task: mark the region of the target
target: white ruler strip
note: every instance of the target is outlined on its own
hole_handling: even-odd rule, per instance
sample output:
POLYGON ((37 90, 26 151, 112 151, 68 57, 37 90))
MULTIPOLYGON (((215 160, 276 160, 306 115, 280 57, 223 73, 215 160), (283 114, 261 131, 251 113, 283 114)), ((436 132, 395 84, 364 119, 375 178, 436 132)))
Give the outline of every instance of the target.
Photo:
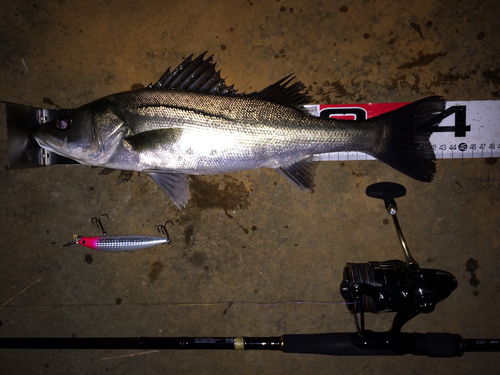
MULTIPOLYGON (((488 100, 486 101, 455 101, 446 103, 445 117, 436 131, 432 135, 430 140, 438 159, 485 158, 500 157, 500 101, 488 100)), ((369 118, 388 111, 404 104, 402 103, 387 103, 371 104, 333 105, 314 105, 308 106, 316 116, 335 117, 346 119, 355 119, 361 117, 369 118)), ((339 152, 315 155, 318 161, 374 160, 374 158, 363 153, 355 152, 339 152)))

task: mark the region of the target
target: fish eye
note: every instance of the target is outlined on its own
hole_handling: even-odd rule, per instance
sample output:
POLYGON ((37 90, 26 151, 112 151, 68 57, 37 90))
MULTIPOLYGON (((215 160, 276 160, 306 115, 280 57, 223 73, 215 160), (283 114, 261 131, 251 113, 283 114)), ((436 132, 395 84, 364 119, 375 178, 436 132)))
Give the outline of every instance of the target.
POLYGON ((60 130, 64 131, 69 129, 70 124, 70 120, 65 118, 61 118, 56 121, 56 127, 60 130))

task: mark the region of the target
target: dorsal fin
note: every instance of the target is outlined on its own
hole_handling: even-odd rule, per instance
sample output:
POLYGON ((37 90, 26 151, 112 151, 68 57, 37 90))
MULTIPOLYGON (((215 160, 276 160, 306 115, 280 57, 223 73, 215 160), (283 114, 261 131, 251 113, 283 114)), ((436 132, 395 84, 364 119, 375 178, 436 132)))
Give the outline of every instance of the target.
MULTIPOLYGON (((197 92, 222 94, 231 95, 237 95, 237 91, 233 85, 227 86, 224 79, 220 75, 220 71, 215 70, 216 63, 212 62, 213 55, 204 60, 204 57, 207 52, 205 52, 193 60, 191 55, 187 58, 176 68, 171 73, 169 68, 155 84, 150 84, 149 87, 162 88, 178 89, 197 92)), ((272 102, 301 110, 308 114, 308 110, 302 106, 309 103, 313 100, 304 90, 305 86, 299 81, 287 86, 296 78, 292 74, 258 92, 254 92, 250 94, 241 94, 272 102)))
POLYGON ((211 62, 213 55, 204 60, 205 52, 192 61, 192 54, 187 58, 176 68, 170 73, 170 67, 154 85, 151 84, 150 87, 180 89, 188 91, 234 95, 238 91, 232 86, 227 86, 224 79, 221 78, 220 71, 215 70, 216 63, 211 62))
POLYGON ((303 106, 311 102, 313 98, 303 91, 305 87, 299 80, 289 86, 287 85, 296 78, 291 73, 290 75, 282 79, 260 91, 249 94, 247 95, 253 97, 302 110, 304 110, 303 106))

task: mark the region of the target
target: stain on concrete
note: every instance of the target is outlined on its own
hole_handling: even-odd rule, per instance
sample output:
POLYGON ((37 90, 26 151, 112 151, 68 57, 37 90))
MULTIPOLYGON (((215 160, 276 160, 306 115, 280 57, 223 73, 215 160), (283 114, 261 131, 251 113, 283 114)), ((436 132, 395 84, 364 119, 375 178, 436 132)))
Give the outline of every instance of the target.
POLYGON ((117 305, 120 305, 122 303, 122 299, 119 297, 117 297, 115 301, 116 306, 117 305))
POLYGON ((454 74, 452 73, 452 69, 450 69, 449 73, 446 74, 438 71, 437 76, 435 80, 431 81, 431 86, 435 86, 439 87, 441 86, 445 86, 445 87, 452 83, 456 83, 460 80, 468 79, 472 77, 468 74, 454 74))
POLYGON ((85 255, 84 259, 87 264, 89 264, 93 263, 93 258, 91 254, 89 253, 90 254, 85 254, 85 255))
POLYGON ((471 273, 471 277, 469 280, 470 285, 474 287, 478 286, 480 282, 478 278, 477 280, 476 274, 476 270, 479 268, 478 261, 471 257, 467 261, 465 265, 466 267, 466 271, 471 273))
POLYGON ((398 70, 411 69, 415 67, 427 66, 428 65, 438 58, 446 56, 449 52, 440 52, 432 54, 425 54, 421 51, 419 51, 418 54, 418 58, 414 59, 410 62, 405 63, 397 67, 398 70))
POLYGON ((279 50, 279 54, 275 54, 274 57, 276 59, 280 58, 284 58, 288 55, 285 54, 285 50, 283 48, 279 50))
POLYGON ((422 30, 420 26, 417 24, 413 22, 410 25, 419 35, 421 39, 424 39, 423 36, 422 30))
POLYGON ((191 204, 202 210, 219 208, 224 210, 231 219, 233 217, 227 212, 229 211, 249 208, 249 201, 250 191, 246 188, 244 183, 228 175, 224 175, 220 181, 220 176, 192 176, 191 191, 191 204))
POLYGON ((485 158, 484 161, 485 164, 491 166, 496 164, 498 160, 498 158, 485 158))
POLYGON ((192 239, 194 232, 194 226, 192 225, 187 225, 184 230, 184 235, 186 246, 188 246, 192 245, 192 239))
POLYGON ((490 83, 494 85, 500 85, 500 69, 495 69, 497 70, 487 70, 482 73, 483 77, 486 79, 487 83, 490 83))
POLYGON ((239 223, 237 223, 240 228, 246 233, 244 234, 249 234, 249 229, 248 229, 244 227, 239 223))
POLYGON ((400 74, 393 78, 391 78, 391 85, 388 86, 388 89, 391 90, 397 90, 400 86, 407 85, 407 84, 406 80, 407 76, 406 74, 400 74))
POLYGON ((198 267, 199 267, 203 266, 206 262, 208 258, 206 253, 201 251, 195 251, 190 255, 188 257, 188 261, 194 265, 198 267))
POLYGON ((164 266, 162 262, 160 261, 156 261, 152 264, 151 269, 151 270, 149 274, 149 279, 151 283, 152 283, 157 280, 158 276, 160 273, 164 268, 164 266))
POLYGON ((227 314, 227 310, 229 310, 233 304, 235 302, 229 302, 229 305, 222 311, 222 315, 226 315, 227 314))
POLYGON ((117 170, 115 169, 108 168, 104 168, 97 174, 106 176, 111 174, 117 170))
POLYGON ((54 101, 47 97, 44 97, 43 99, 43 103, 46 104, 53 106, 54 106, 59 109, 60 108, 61 108, 60 106, 55 103, 54 102, 54 101))
POLYGON ((116 183, 118 185, 129 182, 134 174, 134 171, 127 171, 121 170, 117 178, 116 183))
MULTIPOLYGON (((335 102, 331 97, 338 98, 351 97, 352 95, 339 80, 332 82, 325 80, 323 85, 318 87, 314 89, 314 93, 315 97, 320 98, 319 101, 321 103, 331 103, 335 102)), ((313 87, 309 85, 308 91, 313 91, 313 87)))

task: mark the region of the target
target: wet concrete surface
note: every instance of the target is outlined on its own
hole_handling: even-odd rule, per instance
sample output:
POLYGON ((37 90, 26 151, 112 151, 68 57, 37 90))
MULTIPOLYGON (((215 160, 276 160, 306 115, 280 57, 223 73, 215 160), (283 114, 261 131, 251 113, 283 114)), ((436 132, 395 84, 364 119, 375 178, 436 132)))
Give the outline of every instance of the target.
MULTIPOLYGON (((317 169, 315 193, 303 193, 271 169, 192 178, 190 204, 180 212, 148 176, 134 174, 130 182, 116 185, 117 174, 99 175, 99 170, 84 166, 61 166, 0 171, 0 304, 10 301, 0 309, 0 336, 26 337, 159 336, 277 336, 286 333, 353 332, 352 318, 338 293, 345 263, 403 258, 392 223, 381 202, 366 197, 364 188, 377 181, 395 181, 407 187, 407 196, 398 200, 400 222, 413 255, 423 267, 444 269, 455 275, 460 286, 429 315, 419 315, 403 328, 408 332, 452 332, 468 338, 500 337, 499 309, 500 207, 500 163, 495 159, 437 160, 437 176, 431 184, 416 182, 376 161, 323 162, 317 169), (130 253, 101 253, 77 246, 61 248, 74 234, 99 235, 89 219, 104 212, 110 216, 103 221, 109 234, 156 234, 155 226, 171 219, 172 244, 130 253), (256 305, 277 301, 330 301, 335 303, 256 305)), ((209 5, 201 1, 132 1, 42 2, 34 1, 3 1, 0 26, 0 100, 48 108, 71 108, 119 91, 145 86, 189 55, 210 51, 225 78, 242 93, 258 90, 294 71, 317 103, 408 102, 430 95, 442 95, 448 100, 494 100, 500 98, 499 30, 500 7, 496 1, 366 1, 344 2, 282 1, 219 1, 209 5)), ((173 372, 304 373, 465 374, 498 372, 498 353, 468 353, 458 359, 433 359, 422 357, 333 357, 258 351, 166 351, 130 356, 138 351, 0 350, 0 361, 3 374, 169 373, 173 372)), ((368 327, 374 330, 388 329, 393 314, 367 316, 368 327)), ((0 160, 7 165, 4 109, 0 113, 0 160)))

